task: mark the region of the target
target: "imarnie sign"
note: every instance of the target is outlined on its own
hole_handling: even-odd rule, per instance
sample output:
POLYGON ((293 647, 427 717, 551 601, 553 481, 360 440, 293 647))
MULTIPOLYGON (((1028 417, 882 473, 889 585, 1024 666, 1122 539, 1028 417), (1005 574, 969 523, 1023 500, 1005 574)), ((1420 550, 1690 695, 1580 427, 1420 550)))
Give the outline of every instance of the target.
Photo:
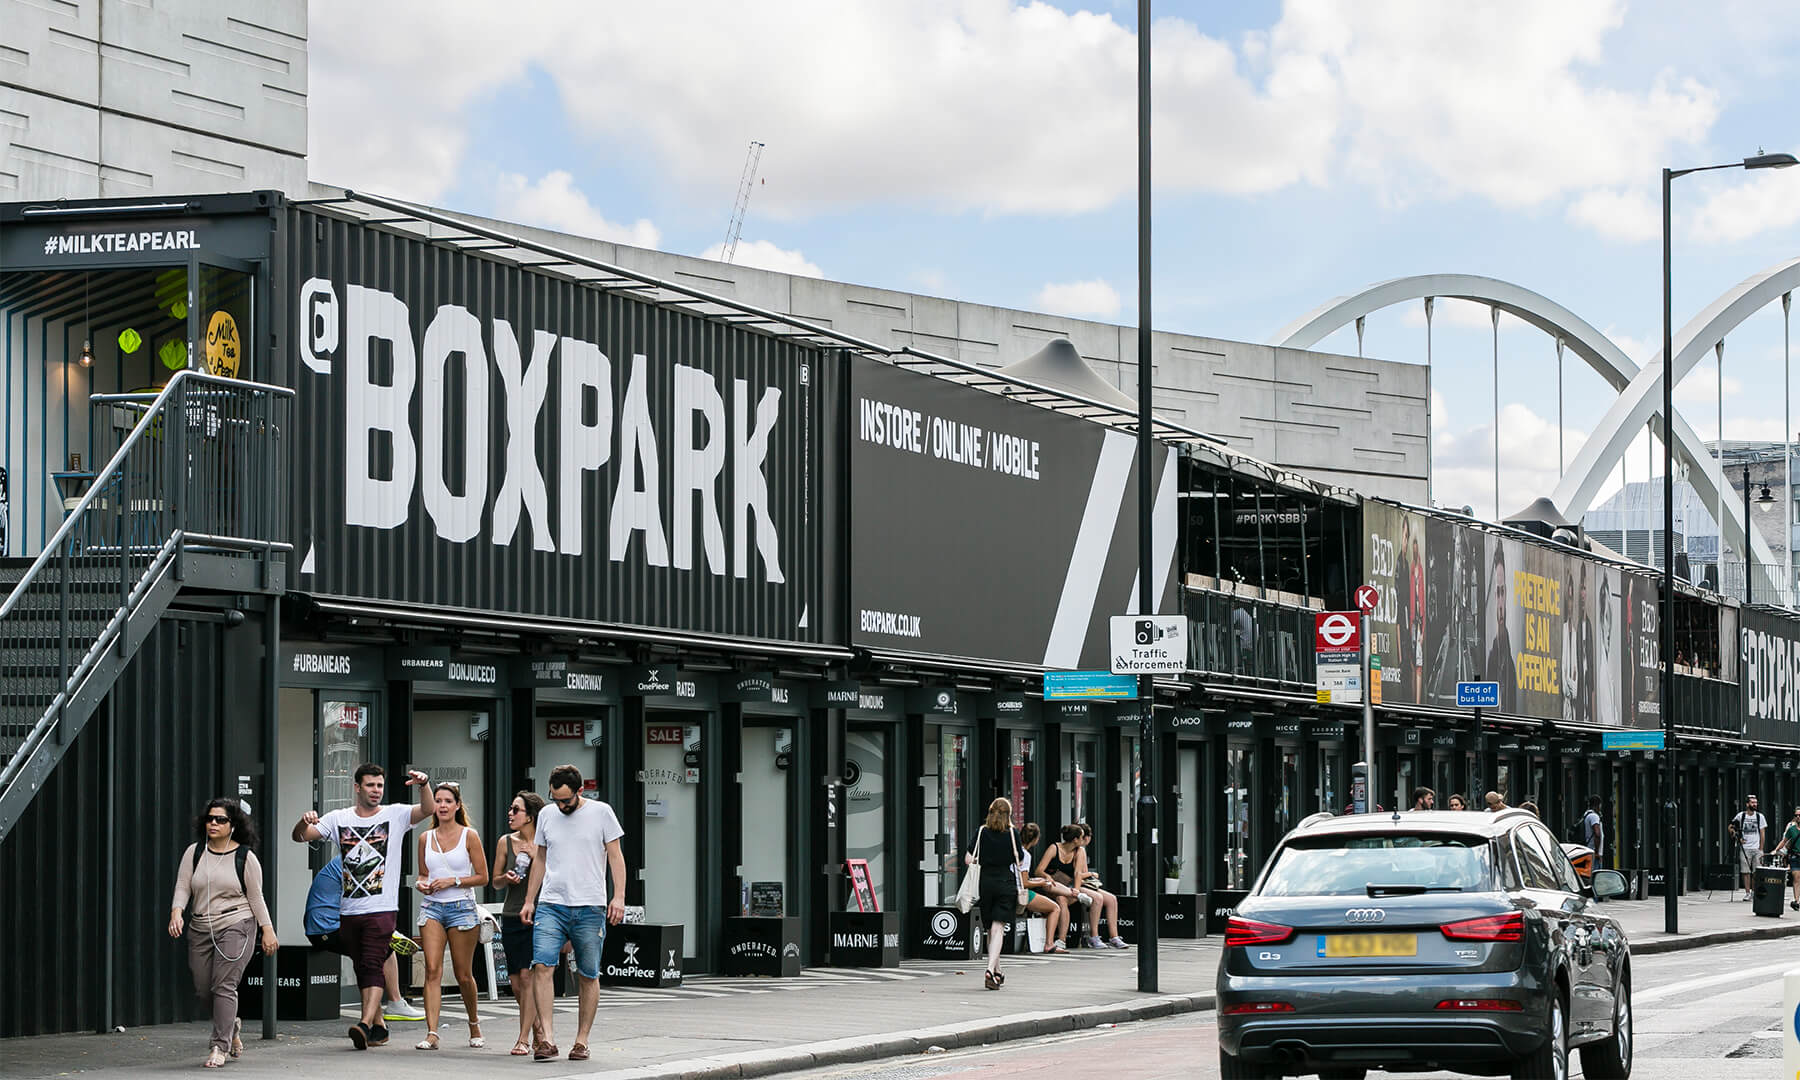
POLYGON ((298 588, 319 593, 771 638, 820 640, 828 612, 819 602, 822 499, 817 454, 825 439, 815 398, 828 377, 818 352, 569 282, 356 227, 316 229, 302 212, 290 280, 299 410, 298 588))

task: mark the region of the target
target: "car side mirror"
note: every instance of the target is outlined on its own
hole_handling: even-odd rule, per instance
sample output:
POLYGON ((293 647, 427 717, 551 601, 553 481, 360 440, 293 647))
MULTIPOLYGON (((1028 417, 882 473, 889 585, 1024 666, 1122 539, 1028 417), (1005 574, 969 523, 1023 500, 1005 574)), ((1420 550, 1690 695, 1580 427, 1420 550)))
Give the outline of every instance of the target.
POLYGON ((1627 884, 1624 874, 1615 870, 1595 870, 1592 876, 1592 889, 1596 898, 1601 901, 1623 897, 1627 891, 1627 884))

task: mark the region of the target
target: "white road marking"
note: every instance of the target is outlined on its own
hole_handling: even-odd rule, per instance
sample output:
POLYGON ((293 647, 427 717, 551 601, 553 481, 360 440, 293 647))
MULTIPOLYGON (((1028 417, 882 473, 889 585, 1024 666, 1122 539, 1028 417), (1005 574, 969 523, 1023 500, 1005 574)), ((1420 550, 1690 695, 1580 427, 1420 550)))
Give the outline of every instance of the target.
POLYGON ((1632 997, 1633 1004, 1660 999, 1728 983, 1741 983, 1756 976, 1770 975, 1800 969, 1800 960, 1734 971, 1728 973, 1691 979, 1643 990, 1633 990, 1632 997))

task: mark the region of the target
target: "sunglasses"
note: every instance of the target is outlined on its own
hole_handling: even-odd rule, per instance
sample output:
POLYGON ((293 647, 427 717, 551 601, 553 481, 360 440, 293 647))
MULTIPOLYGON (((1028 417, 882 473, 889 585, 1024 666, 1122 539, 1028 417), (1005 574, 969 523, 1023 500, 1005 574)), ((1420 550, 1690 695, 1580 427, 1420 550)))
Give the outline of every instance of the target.
POLYGON ((229 817, 218 815, 208 815, 205 819, 207 823, 214 824, 229 824, 229 817))
POLYGON ((516 805, 509 807, 508 813, 517 813, 521 814, 526 812, 524 807, 516 805))
POLYGON ((566 799, 553 797, 553 801, 560 807, 569 808, 576 806, 580 801, 580 795, 575 795, 566 799))

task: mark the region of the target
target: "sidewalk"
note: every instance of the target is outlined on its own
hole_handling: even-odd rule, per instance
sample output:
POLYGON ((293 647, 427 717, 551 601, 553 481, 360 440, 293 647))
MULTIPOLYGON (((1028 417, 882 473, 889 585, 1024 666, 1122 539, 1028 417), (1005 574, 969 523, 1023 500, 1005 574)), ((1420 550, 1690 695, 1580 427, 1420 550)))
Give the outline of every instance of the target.
MULTIPOLYGON (((442 1051, 431 1055, 410 1048, 425 1032, 422 1023, 396 1024, 390 1046, 357 1055, 342 1034, 347 1021, 285 1023, 276 1043, 248 1038, 244 1057, 228 1066, 235 1076, 331 1075, 351 1066, 397 1080, 437 1080, 460 1075, 483 1076, 514 1067, 533 1077, 601 1077, 616 1080, 686 1077, 747 1077, 1001 1041, 1210 1008, 1220 939, 1163 942, 1158 996, 1137 993, 1136 949, 1006 958, 1007 988, 997 993, 982 989, 981 962, 909 962, 897 970, 815 969, 788 980, 693 977, 679 990, 603 990, 589 1062, 536 1063, 507 1055, 518 1026, 511 999, 481 1003, 487 1049, 466 1049, 467 1030, 456 998, 446 1003, 442 1051)), ((30 1078, 77 1074, 109 1076, 189 1075, 205 1055, 205 1024, 188 1023, 131 1030, 121 1034, 63 1036, 0 1041, 0 1076, 30 1078)), ((1750 937, 1800 936, 1800 912, 1779 919, 1755 918, 1746 902, 1701 893, 1680 900, 1682 935, 1664 935, 1661 899, 1609 903, 1608 910, 1623 923, 1637 955, 1687 949, 1750 937)), ((559 1000, 557 1040, 565 1054, 573 1040, 574 1001, 559 1000)))

